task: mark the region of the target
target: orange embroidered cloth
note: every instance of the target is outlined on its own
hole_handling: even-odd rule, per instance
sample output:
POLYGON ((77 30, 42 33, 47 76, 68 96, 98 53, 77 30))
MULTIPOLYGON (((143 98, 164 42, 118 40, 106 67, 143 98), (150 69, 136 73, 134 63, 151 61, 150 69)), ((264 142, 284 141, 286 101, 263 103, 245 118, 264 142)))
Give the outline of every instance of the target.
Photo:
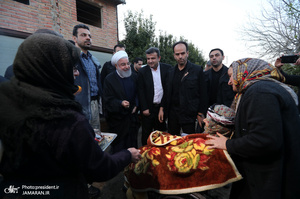
POLYGON ((148 139, 148 144, 140 148, 140 152, 142 156, 141 160, 137 164, 132 163, 125 168, 124 172, 127 183, 128 183, 133 191, 141 192, 148 191, 155 191, 162 194, 180 194, 196 192, 217 188, 238 180, 242 179, 227 151, 218 149, 209 150, 205 144, 206 136, 209 134, 193 134, 183 137, 170 135, 170 134, 158 131, 153 131, 148 139))

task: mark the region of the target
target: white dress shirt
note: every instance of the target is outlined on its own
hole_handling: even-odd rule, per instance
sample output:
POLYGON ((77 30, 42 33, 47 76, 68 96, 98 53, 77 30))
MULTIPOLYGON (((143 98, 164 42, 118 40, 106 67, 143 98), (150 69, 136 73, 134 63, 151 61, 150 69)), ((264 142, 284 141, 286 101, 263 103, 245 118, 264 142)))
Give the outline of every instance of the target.
POLYGON ((163 96, 163 89, 161 81, 160 64, 158 64, 158 66, 156 70, 155 70, 151 68, 152 76, 153 77, 154 91, 153 103, 156 104, 160 104, 163 96))

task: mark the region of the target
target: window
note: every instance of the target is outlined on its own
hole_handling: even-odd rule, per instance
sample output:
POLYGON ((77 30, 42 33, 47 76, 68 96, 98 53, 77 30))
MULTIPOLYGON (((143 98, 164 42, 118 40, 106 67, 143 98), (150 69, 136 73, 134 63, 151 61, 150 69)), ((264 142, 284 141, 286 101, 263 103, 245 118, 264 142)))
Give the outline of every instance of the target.
POLYGON ((12 0, 14 1, 28 5, 29 5, 29 0, 12 0))
POLYGON ((101 8, 90 4, 79 0, 76 1, 77 17, 77 21, 87 24, 102 28, 101 12, 101 8))

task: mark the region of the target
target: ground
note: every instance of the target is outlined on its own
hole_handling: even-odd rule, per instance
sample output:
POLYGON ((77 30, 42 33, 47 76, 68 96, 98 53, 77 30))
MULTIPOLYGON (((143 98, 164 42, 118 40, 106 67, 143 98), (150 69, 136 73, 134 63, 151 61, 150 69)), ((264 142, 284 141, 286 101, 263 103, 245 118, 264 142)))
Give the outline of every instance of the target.
MULTIPOLYGON (((122 190, 124 183, 124 177, 123 172, 120 172, 117 176, 106 182, 94 182, 93 185, 101 190, 101 196, 95 199, 126 199, 126 193, 122 190)), ((138 147, 142 146, 141 145, 141 129, 140 127, 138 134, 138 147)), ((107 130, 105 124, 101 123, 101 130, 103 131, 107 130), (104 130, 102 130, 102 126, 104 130)), ((108 149, 105 151, 109 151, 109 147, 108 149)))

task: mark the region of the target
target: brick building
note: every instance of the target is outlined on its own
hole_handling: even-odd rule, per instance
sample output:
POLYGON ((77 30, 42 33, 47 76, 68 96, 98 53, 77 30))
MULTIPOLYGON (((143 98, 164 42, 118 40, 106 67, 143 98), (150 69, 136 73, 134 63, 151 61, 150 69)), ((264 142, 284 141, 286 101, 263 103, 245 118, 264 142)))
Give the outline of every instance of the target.
POLYGON ((117 43, 119 38, 118 33, 118 19, 117 6, 120 4, 125 4, 125 0, 0 0, 0 75, 3 75, 7 67, 12 64, 19 45, 21 44, 23 40, 37 30, 43 28, 55 30, 63 35, 65 39, 72 39, 72 31, 75 24, 83 23, 89 26, 92 37, 93 46, 92 49, 92 54, 98 58, 102 65, 111 58, 111 55, 113 51, 113 46, 117 43))

